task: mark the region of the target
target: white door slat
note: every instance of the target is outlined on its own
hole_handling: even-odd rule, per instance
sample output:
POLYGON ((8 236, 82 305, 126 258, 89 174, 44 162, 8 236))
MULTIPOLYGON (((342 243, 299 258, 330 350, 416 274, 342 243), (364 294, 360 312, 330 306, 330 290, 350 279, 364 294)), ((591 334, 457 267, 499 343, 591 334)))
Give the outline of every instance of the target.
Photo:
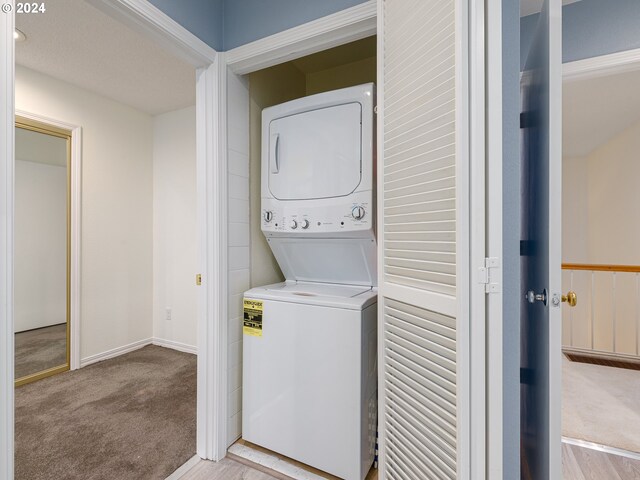
POLYGON ((405 251, 415 252, 416 256, 424 252, 430 254, 447 256, 451 255, 455 256, 455 242, 422 241, 400 240, 389 240, 385 243, 386 249, 385 254, 388 252, 397 252, 400 254, 405 251))
MULTIPOLYGON (((384 179, 385 183, 390 184, 395 181, 400 181, 406 178, 427 177, 427 180, 431 173, 448 167, 455 166, 455 156, 453 153, 443 157, 439 151, 440 155, 432 159, 425 158, 424 164, 412 165, 414 166, 406 165, 404 169, 399 169, 394 172, 384 171, 384 179)), ((390 189, 394 187, 389 184, 390 189)))
POLYGON ((402 224, 419 223, 441 221, 448 221, 455 220, 455 208, 451 208, 446 210, 425 210, 417 212, 408 212, 405 214, 394 214, 390 215, 386 214, 384 216, 385 221, 389 224, 402 224))
POLYGON ((411 249, 409 250, 396 249, 392 248, 388 248, 384 250, 385 256, 391 259, 413 259, 423 261, 442 263, 451 264, 455 265, 456 259, 455 253, 444 253, 441 251, 431 251, 427 250, 423 251, 419 251, 411 249))
POLYGON ((393 359, 389 364, 389 369, 394 375, 389 377, 387 385, 396 385, 400 388, 406 390, 407 394, 412 395, 417 401, 421 402, 436 419, 434 422, 454 436, 456 432, 455 399, 455 394, 448 391, 434 382, 428 381, 427 387, 424 382, 427 377, 423 377, 395 359, 392 354, 393 359))
MULTIPOLYGON (((437 333, 451 340, 456 340, 456 319, 445 315, 436 314, 433 311, 429 318, 424 318, 409 305, 400 305, 395 309, 396 302, 390 301, 385 307, 385 311, 389 316, 437 333)), ((455 348, 455 343, 452 347, 455 348)))
MULTIPOLYGON (((455 145, 452 143, 445 143, 448 138, 441 138, 443 144, 437 145, 432 143, 429 150, 423 150, 421 154, 416 156, 406 157, 393 163, 389 163, 383 172, 385 180, 394 180, 393 175, 404 175, 414 172, 416 167, 421 167, 423 163, 428 165, 428 168, 432 169, 432 163, 446 158, 450 162, 451 157, 455 155, 455 145)), ((418 173, 425 170, 417 170, 418 173)))
MULTIPOLYGON (((398 28, 404 29, 407 34, 402 44, 395 46, 398 50, 403 47, 406 49, 418 46, 423 36, 423 32, 421 28, 425 25, 421 23, 424 17, 431 17, 438 14, 440 9, 446 6, 446 0, 427 3, 421 0, 414 2, 413 7, 416 14, 412 16, 402 18, 398 23, 398 28), (410 26, 415 28, 409 29, 410 26)), ((386 53, 392 63, 396 53, 402 53, 390 46, 386 53)))
POLYGON ((440 294, 454 296, 456 291, 454 283, 443 283, 423 278, 417 278, 419 275, 412 272, 402 271, 401 269, 393 268, 385 271, 384 281, 392 285, 399 285, 428 291, 440 294))
POLYGON ((388 377, 386 385, 394 384, 410 393, 420 392, 418 397, 426 399, 431 406, 437 406, 432 410, 439 415, 441 424, 455 426, 455 408, 456 404, 455 397, 455 386, 443 378, 410 360, 406 355, 402 357, 400 349, 388 350, 390 371, 395 375, 388 377), (410 366, 417 367, 416 371, 411 370, 410 366))
MULTIPOLYGON (((414 268, 408 268, 390 265, 385 265, 384 273, 389 275, 393 275, 397 277, 409 277, 409 279, 418 280, 435 284, 440 284, 444 286, 455 286, 456 282, 456 279, 454 275, 419 270, 414 268)), ((436 290, 435 285, 433 290, 436 290)))
POLYGON ((421 44, 416 56, 410 64, 397 64, 398 68, 388 74, 386 77, 390 87, 400 84, 404 85, 406 81, 407 72, 421 71, 423 75, 442 68, 446 62, 451 63, 451 58, 455 58, 455 50, 451 43, 451 34, 445 29, 454 21, 452 18, 442 19, 441 25, 445 27, 428 40, 421 44))
POLYGON ((455 371, 452 371, 452 362, 448 359, 403 337, 396 334, 397 330, 390 326, 387 336, 389 342, 393 341, 397 343, 397 351, 401 353, 416 363, 424 368, 429 369, 444 379, 448 381, 453 385, 455 384, 455 371))
MULTIPOLYGON (((427 331, 422 332, 417 328, 406 322, 399 325, 400 321, 396 320, 390 320, 388 328, 388 332, 404 340, 413 346, 413 351, 421 355, 428 355, 424 351, 438 359, 439 364, 444 364, 447 359, 454 367, 456 357, 455 350, 451 350, 451 343, 455 347, 455 342, 443 336, 427 331)), ((454 369, 451 373, 455 373, 454 369)))
POLYGON ((424 92, 409 105, 406 110, 401 110, 395 109, 390 115, 386 117, 388 121, 393 123, 394 127, 387 132, 392 134, 407 125, 411 124, 416 115, 418 115, 426 111, 430 111, 434 106, 455 98, 455 90, 447 80, 440 84, 430 91, 424 92))
POLYGON ((387 206, 384 210, 384 215, 388 218, 401 215, 424 212, 429 212, 451 210, 455 210, 455 199, 451 198, 447 198, 445 199, 440 199, 424 202, 409 204, 405 204, 398 207, 391 207, 387 206))
POLYGON ((389 232, 455 232, 455 220, 450 221, 441 221, 421 222, 417 222, 397 224, 389 224, 387 228, 389 232))
POLYGON ((389 199, 392 199, 400 197, 405 197, 411 195, 423 193, 427 193, 431 190, 440 190, 448 188, 455 187, 455 176, 454 176, 432 180, 423 184, 414 185, 407 188, 400 188, 387 193, 389 199))
MULTIPOLYGON (((403 469, 403 476, 399 477, 404 480, 404 474, 408 468, 410 471, 410 478, 418 474, 418 479, 423 480, 423 472, 428 471, 432 474, 432 480, 447 480, 446 476, 440 469, 438 465, 429 458, 425 458, 421 455, 420 449, 417 444, 413 449, 397 449, 390 456, 390 461, 394 466, 398 466, 400 461, 403 469)), ((398 440, 402 437, 404 432, 401 432, 394 424, 388 423, 390 441, 394 441, 400 444, 407 439, 398 440)))
POLYGON ((428 424, 430 428, 426 429, 421 429, 421 433, 430 440, 433 444, 437 444, 439 448, 451 458, 455 458, 455 436, 449 434, 433 424, 427 410, 422 406, 412 400, 412 397, 405 395, 402 390, 397 390, 392 386, 388 386, 387 389, 391 398, 396 401, 418 424, 428 424), (446 440, 440 443, 439 440, 446 440), (423 412, 427 412, 426 416, 423 412))
MULTIPOLYGON (((453 468, 447 464, 448 456, 434 447, 432 443, 428 441, 421 432, 412 425, 410 420, 401 415, 389 415, 388 424, 392 433, 400 434, 406 439, 410 439, 412 444, 416 446, 415 452, 420 452, 420 456, 424 463, 429 465, 431 474, 438 472, 439 478, 455 478, 455 464, 453 468)), ((405 413, 399 409, 395 411, 399 413, 405 413)))
MULTIPOLYGON (((393 241, 414 241, 437 242, 448 242, 449 245, 455 241, 455 232, 422 232, 418 233, 410 232, 393 232, 384 234, 384 240, 393 241)), ((447 249, 442 251, 455 251, 455 248, 452 250, 447 249)))
POLYGON ((455 264, 427 261, 412 259, 413 260, 393 257, 387 257, 387 264, 388 266, 413 269, 428 272, 440 273, 450 275, 455 275, 455 264))
POLYGON ((385 213, 389 207, 393 207, 412 206, 418 204, 427 204, 434 201, 443 200, 455 200, 455 188, 448 187, 450 188, 435 189, 425 192, 421 192, 409 195, 399 195, 392 199, 388 199, 385 203, 383 210, 385 213))

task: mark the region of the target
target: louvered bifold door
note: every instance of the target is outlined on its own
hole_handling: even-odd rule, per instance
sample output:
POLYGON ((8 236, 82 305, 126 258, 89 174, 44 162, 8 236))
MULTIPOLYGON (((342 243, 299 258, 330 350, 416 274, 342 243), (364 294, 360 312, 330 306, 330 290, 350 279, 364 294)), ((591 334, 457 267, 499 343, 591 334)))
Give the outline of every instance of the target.
POLYGON ((385 479, 455 479, 458 475, 458 406, 458 356, 459 334, 457 326, 457 266, 459 148, 462 129, 457 117, 461 102, 458 18, 460 2, 449 0, 382 0, 379 11, 382 30, 379 42, 380 139, 378 181, 380 257, 381 361, 381 414, 380 418, 382 473, 385 479))

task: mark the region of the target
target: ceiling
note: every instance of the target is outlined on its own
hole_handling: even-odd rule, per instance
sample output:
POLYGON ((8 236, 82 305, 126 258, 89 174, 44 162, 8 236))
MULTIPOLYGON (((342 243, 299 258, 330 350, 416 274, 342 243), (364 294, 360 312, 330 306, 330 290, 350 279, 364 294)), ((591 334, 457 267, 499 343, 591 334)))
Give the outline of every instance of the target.
POLYGON ((82 0, 56 0, 47 3, 46 14, 16 15, 16 27, 26 34, 26 41, 16 43, 16 63, 107 97, 152 115, 175 110, 195 104, 195 72, 194 68, 171 55, 152 42, 82 0))
POLYGON ((565 82, 563 86, 563 157, 579 157, 587 155, 622 131, 640 121, 640 70, 608 76, 577 81, 565 82))
POLYGON ((15 159, 58 166, 66 166, 67 162, 67 140, 59 137, 16 127, 15 132, 15 159))
MULTIPOLYGON (((541 11, 543 0, 520 0, 520 16, 522 17, 537 13, 541 11)), ((574 3, 581 0, 562 0, 563 5, 574 3)))

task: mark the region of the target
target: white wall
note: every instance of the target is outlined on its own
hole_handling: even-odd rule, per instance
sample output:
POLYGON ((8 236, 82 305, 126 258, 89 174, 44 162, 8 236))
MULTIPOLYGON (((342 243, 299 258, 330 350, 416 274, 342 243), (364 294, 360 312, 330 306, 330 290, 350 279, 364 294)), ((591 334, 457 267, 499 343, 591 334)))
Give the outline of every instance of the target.
POLYGON ((195 276, 197 272, 196 173, 196 113, 195 106, 156 116, 153 120, 153 315, 153 334, 154 342, 196 353, 197 341, 197 288, 195 284, 195 276), (167 308, 171 309, 171 320, 167 319, 167 308))
POLYGON ((588 156, 588 201, 589 223, 588 231, 590 263, 598 263, 640 265, 640 190, 637 185, 640 178, 640 121, 622 132, 588 156))
POLYGON ((562 262, 567 263, 588 263, 588 224, 589 220, 588 209, 588 160, 582 156, 575 158, 563 158, 563 165, 562 216, 563 220, 562 253, 562 262))
POLYGON ((15 331, 18 332, 62 323, 66 323, 66 300, 67 272, 66 268, 67 210, 67 168, 61 166, 17 160, 15 175, 15 315, 15 331))
POLYGON ((640 265, 640 223, 637 210, 640 206, 640 190, 637 185, 640 174, 640 122, 623 131, 585 157, 563 159, 563 263, 584 263, 640 265))
POLYGON ((81 341, 80 352, 82 359, 133 343, 147 340, 152 337, 152 294, 153 264, 152 260, 153 178, 153 122, 151 116, 103 97, 17 65, 16 72, 16 108, 80 126, 83 130, 82 227, 81 341))

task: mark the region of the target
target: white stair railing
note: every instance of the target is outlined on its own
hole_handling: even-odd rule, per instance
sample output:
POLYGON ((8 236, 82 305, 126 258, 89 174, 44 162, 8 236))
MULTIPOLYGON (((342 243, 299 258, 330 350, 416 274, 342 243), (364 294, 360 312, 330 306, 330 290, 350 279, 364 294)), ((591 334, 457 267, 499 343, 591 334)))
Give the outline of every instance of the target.
POLYGON ((578 302, 575 308, 563 307, 563 348, 566 352, 585 353, 607 357, 619 357, 640 360, 640 266, 621 265, 573 264, 563 264, 563 292, 576 291, 578 302))

